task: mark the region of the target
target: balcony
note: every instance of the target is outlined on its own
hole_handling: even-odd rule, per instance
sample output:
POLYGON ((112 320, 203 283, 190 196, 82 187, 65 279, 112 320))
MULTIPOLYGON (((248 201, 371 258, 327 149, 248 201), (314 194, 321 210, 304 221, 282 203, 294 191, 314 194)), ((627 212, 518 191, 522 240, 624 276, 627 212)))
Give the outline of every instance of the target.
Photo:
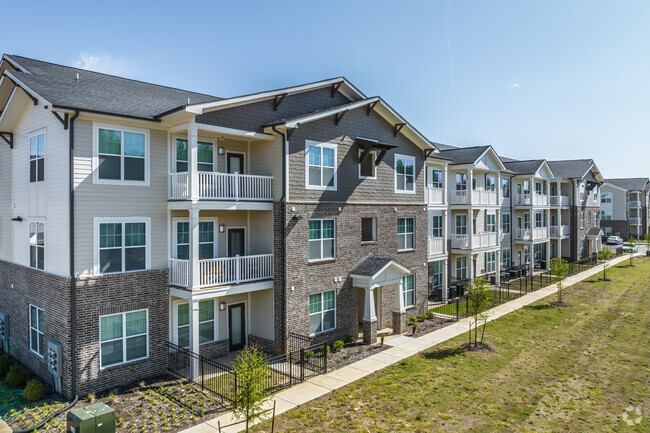
POLYGON ((450 204, 468 204, 469 202, 468 198, 468 194, 466 190, 455 190, 450 192, 450 204))
MULTIPOLYGON (((472 247, 473 249, 490 247, 497 246, 497 236, 496 232, 485 232, 472 235, 472 247)), ((451 234, 452 248, 459 249, 465 249, 469 248, 469 235, 465 234, 451 234)))
POLYGON ((641 223, 641 218, 639 217, 630 217, 629 219, 629 223, 632 225, 640 225, 641 223))
MULTIPOLYGON (((198 172, 198 195, 200 199, 211 200, 258 201, 272 201, 272 176, 265 176, 211 172, 198 172)), ((169 200, 186 200, 190 199, 189 190, 189 180, 187 172, 170 173, 171 182, 169 200)))
POLYGON ((432 204, 443 204, 444 194, 444 189, 442 188, 435 188, 430 187, 426 188, 427 199, 427 203, 432 204))
POLYGON ((550 205, 553 206, 560 206, 562 207, 569 206, 569 197, 564 195, 560 196, 554 195, 556 196, 550 196, 550 205))
POLYGON ((531 199, 531 194, 527 193, 523 193, 525 194, 516 194, 515 197, 515 205, 520 206, 530 206, 532 202, 531 199))
MULTIPOLYGON (((273 278, 273 271, 274 267, 273 258, 273 254, 207 259, 199 260, 199 288, 218 286, 230 285, 273 278)), ((170 259, 170 284, 182 287, 189 287, 189 260, 179 259, 170 259)))
MULTIPOLYGON (((471 205, 497 205, 497 195, 496 191, 488 190, 471 190, 471 205)), ((470 204, 468 191, 464 190, 456 190, 450 192, 450 204, 470 204)))
POLYGON ((531 229, 517 229, 516 232, 516 237, 515 235, 516 240, 534 240, 548 238, 548 227, 536 227, 531 229))
POLYGON ((633 201, 628 201, 628 208, 641 208, 641 201, 635 200, 633 201))
POLYGON ((555 237, 562 237, 569 236, 570 232, 570 226, 568 225, 563 225, 559 226, 550 226, 549 230, 550 236, 555 237))
POLYGON ((444 253, 444 238, 440 237, 435 237, 429 236, 428 241, 428 249, 429 255, 440 254, 444 253))
POLYGON ((549 206, 548 195, 544 194, 538 194, 536 193, 532 195, 533 202, 533 206, 549 206))

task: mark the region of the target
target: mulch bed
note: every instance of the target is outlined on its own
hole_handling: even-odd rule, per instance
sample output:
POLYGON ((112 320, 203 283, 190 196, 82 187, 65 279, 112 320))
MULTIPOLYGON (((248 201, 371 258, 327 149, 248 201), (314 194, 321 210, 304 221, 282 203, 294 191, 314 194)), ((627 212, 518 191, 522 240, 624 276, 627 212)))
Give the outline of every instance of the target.
POLYGON ((408 330, 405 335, 409 336, 418 337, 429 333, 447 326, 455 322, 455 320, 446 319, 438 317, 417 322, 417 331, 413 334, 411 326, 407 326, 408 330))
POLYGON ((361 343, 353 343, 346 346, 341 350, 337 352, 329 352, 327 360, 328 368, 328 372, 338 369, 383 351, 389 348, 389 346, 377 344, 375 345, 368 345, 361 343))
POLYGON ((460 346, 465 350, 469 352, 493 352, 494 350, 492 347, 484 343, 480 342, 479 342, 475 344, 473 343, 465 343, 460 346))

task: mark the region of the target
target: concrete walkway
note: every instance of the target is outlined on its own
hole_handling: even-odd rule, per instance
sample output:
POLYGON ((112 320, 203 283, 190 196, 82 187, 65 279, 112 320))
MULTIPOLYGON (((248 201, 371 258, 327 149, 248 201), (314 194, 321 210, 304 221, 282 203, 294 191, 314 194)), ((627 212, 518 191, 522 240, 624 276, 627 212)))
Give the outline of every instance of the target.
MULTIPOLYGON (((403 335, 385 341, 386 345, 391 347, 379 353, 342 368, 323 375, 317 376, 293 387, 280 392, 269 398, 265 404, 266 408, 272 408, 275 401, 277 415, 322 396, 411 356, 435 346, 457 336, 467 332, 471 318, 464 318, 453 324, 416 338, 403 335)), ((511 312, 549 296, 557 292, 557 286, 553 284, 493 308, 489 321, 495 320, 511 312)), ((218 421, 223 425, 228 425, 237 421, 232 412, 228 412, 218 417, 183 431, 182 433, 213 433, 218 432, 218 421)), ((600 265, 565 279, 564 284, 565 288, 590 277, 602 271, 602 266, 600 265)), ((244 424, 238 424, 232 427, 222 428, 222 432, 229 433, 239 432, 244 429, 244 424)), ((629 259, 629 254, 610 260, 610 267, 629 259)))

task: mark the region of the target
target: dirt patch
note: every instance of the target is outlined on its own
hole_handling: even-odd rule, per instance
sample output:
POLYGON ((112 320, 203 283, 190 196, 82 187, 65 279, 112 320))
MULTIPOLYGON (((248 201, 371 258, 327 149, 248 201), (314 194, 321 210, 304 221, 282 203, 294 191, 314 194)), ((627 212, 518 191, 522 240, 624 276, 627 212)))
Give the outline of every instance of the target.
POLYGON ((475 344, 473 343, 465 343, 460 346, 466 351, 471 352, 493 352, 494 350, 490 345, 480 342, 479 342, 475 344))
POLYGON ((554 307, 569 308, 574 307, 570 304, 565 302, 561 302, 553 301, 548 304, 554 307))

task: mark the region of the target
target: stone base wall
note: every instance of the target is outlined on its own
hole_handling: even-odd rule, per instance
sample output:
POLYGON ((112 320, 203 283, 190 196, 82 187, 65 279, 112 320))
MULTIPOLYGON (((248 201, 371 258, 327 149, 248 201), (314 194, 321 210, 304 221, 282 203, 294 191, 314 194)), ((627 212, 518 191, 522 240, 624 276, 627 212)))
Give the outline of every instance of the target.
POLYGON ((201 345, 199 349, 200 354, 204 356, 209 359, 215 359, 223 357, 229 355, 229 339, 218 341, 201 345))
POLYGON ((377 340, 377 322, 375 321, 369 322, 371 321, 363 321, 363 342, 366 344, 375 344, 377 340))
POLYGON ((409 315, 405 312, 392 312, 392 321, 393 323, 392 328, 394 333, 405 333, 407 329, 406 322, 407 318, 408 318, 414 314, 409 315))

